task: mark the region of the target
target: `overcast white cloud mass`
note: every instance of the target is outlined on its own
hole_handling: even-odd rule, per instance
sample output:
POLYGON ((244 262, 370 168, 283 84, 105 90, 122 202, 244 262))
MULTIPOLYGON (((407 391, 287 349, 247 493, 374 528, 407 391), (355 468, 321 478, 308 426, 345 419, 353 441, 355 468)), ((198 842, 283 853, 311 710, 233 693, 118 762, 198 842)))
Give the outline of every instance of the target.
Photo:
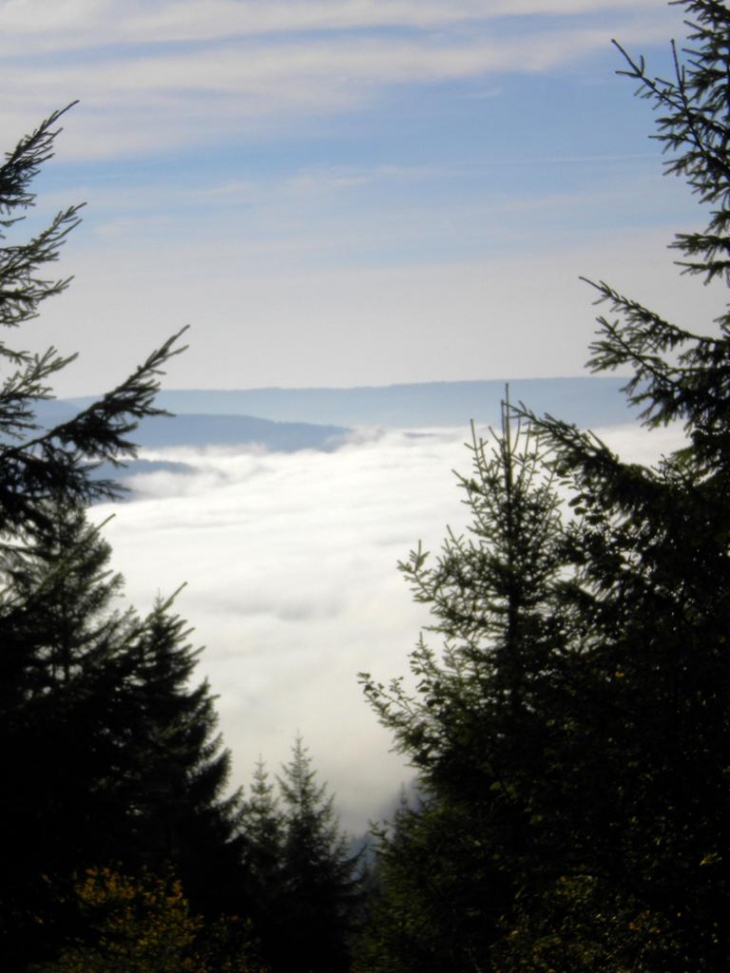
MULTIPOLYGON (((189 474, 156 473, 138 478, 136 500, 119 506, 104 534, 113 545, 115 566, 125 574, 127 598, 143 611, 158 593, 169 594, 186 581, 189 585, 179 597, 178 609, 196 628, 196 640, 206 645, 199 667, 216 692, 224 739, 234 755, 235 784, 248 783, 260 755, 274 772, 287 757, 295 734, 302 733, 320 776, 336 794, 344 825, 357 833, 381 815, 411 775, 402 758, 390 753, 392 742, 363 701, 355 674, 366 669, 384 681, 407 672, 407 657, 429 615, 413 602, 396 566, 422 540, 426 549, 438 552, 448 524, 458 533, 468 527, 468 516, 453 471, 470 472, 469 428, 458 429, 362 430, 338 451, 273 454, 243 450, 166 450, 146 457, 183 460, 195 469, 189 474)), ((650 463, 679 444, 679 432, 672 429, 651 435, 631 426, 603 431, 606 442, 628 459, 650 463)), ((108 516, 108 506, 95 507, 95 517, 108 516)))

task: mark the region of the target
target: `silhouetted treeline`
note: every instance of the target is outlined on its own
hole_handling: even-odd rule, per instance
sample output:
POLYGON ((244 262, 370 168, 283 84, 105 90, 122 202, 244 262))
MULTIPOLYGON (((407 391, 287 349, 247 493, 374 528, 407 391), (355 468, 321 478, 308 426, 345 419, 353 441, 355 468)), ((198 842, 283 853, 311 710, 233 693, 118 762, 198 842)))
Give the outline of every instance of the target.
MULTIPOLYGON (((174 611, 174 598, 158 602, 147 618, 119 607, 122 578, 110 569, 110 548, 85 516, 88 504, 119 495, 116 484, 97 473, 136 455, 133 440, 138 421, 161 413, 154 404, 160 370, 179 349, 176 335, 116 389, 50 429, 37 412, 51 394, 50 381, 69 362, 52 348, 39 357, 0 343, 6 375, 0 391, 0 812, 6 842, 0 886, 0 967, 9 973, 27 970, 261 970, 320 969, 346 973, 359 884, 358 860, 348 855, 325 790, 317 783, 301 740, 281 777, 282 809, 271 797, 272 834, 262 822, 263 767, 248 801, 227 791, 231 759, 216 729, 214 701, 207 683, 194 683, 197 656, 187 625, 174 611)), ((0 171, 0 210, 5 236, 0 252, 0 325, 14 330, 33 318, 43 300, 63 292, 67 281, 47 281, 48 268, 67 234, 78 224, 78 206, 61 213, 36 237, 16 243, 23 211, 34 202, 31 182, 53 151, 62 112, 54 114, 10 153, 0 171)))

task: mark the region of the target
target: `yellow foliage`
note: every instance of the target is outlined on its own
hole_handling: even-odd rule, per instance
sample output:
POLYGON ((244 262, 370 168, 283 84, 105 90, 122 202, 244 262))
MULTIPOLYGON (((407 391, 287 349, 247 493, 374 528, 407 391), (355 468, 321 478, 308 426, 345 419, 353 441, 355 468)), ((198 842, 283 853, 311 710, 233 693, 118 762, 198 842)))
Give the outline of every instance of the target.
POLYGON ((81 913, 88 923, 91 934, 85 939, 65 948, 57 960, 35 967, 35 973, 252 973, 250 965, 243 960, 240 949, 232 949, 232 955, 224 955, 230 925, 224 921, 198 941, 204 931, 203 919, 192 914, 179 881, 171 876, 163 877, 147 872, 138 877, 127 876, 108 868, 91 868, 76 882, 75 893, 81 913), (211 942, 217 945, 211 952, 211 942))

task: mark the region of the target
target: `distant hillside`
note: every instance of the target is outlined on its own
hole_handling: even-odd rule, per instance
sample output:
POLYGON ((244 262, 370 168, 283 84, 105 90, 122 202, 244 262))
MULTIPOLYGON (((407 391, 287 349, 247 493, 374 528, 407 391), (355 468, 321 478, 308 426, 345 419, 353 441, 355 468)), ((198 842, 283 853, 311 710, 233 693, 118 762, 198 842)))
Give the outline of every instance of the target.
MULTIPOLYGON (((157 403, 174 414, 174 418, 156 417, 145 420, 133 437, 140 446, 158 448, 166 446, 255 445, 272 451, 327 450, 337 449, 353 426, 413 428, 467 425, 472 419, 481 424, 495 424, 499 419, 499 404, 505 393, 505 383, 498 381, 452 382, 344 389, 172 390, 160 392, 157 403)), ((621 379, 584 377, 579 378, 518 380, 510 383, 510 398, 513 403, 523 402, 539 414, 549 413, 585 428, 592 428, 629 422, 633 417, 620 391, 621 379)), ((87 398, 41 403, 39 413, 46 426, 65 420, 94 400, 87 398)))
MULTIPOLYGON (((499 402, 505 395, 504 381, 473 381, 417 384, 343 389, 293 389, 271 388, 247 390, 171 390, 160 393, 159 403, 177 414, 234 414, 263 417, 282 422, 331 423, 343 426, 371 425, 391 427, 459 426, 468 424, 472 419, 479 423, 493 423, 499 418, 499 402)), ((548 412, 584 427, 625 423, 632 419, 621 392, 622 379, 595 377, 562 379, 530 379, 510 382, 510 398, 515 403, 522 401, 539 414, 548 412)))
MULTIPOLYGON (((155 417, 145 420, 131 438, 142 448, 228 446, 259 448, 275 452, 291 452, 307 449, 325 451, 335 450, 346 440, 351 427, 366 426, 408 428, 467 426, 472 419, 481 424, 498 424, 500 402, 505 393, 505 382, 498 381, 432 383, 348 389, 173 390, 160 392, 157 404, 175 414, 171 417, 155 417)), ((583 427, 595 428, 629 422, 633 417, 620 390, 622 379, 583 377, 579 378, 522 380, 510 382, 510 399, 515 404, 521 401, 539 414, 549 413, 583 427)), ((183 474, 192 469, 184 461, 144 457, 128 463, 123 470, 103 466, 97 474, 123 481, 136 474, 165 470, 183 474)), ((66 421, 93 401, 91 397, 39 403, 39 420, 47 427, 66 421)))
POLYGON ((257 444, 272 451, 290 452, 305 449, 330 450, 338 447, 349 430, 337 425, 320 425, 304 422, 284 422, 242 415, 187 413, 181 410, 172 417, 152 417, 142 423, 134 438, 141 446, 156 447, 179 445, 224 445, 257 444))
MULTIPOLYGON (((142 422, 132 438, 140 447, 157 448, 172 446, 215 446, 256 445, 274 452, 291 452, 304 449, 327 451, 337 448, 350 430, 340 426, 315 424, 302 422, 282 422, 242 415, 196 414, 182 411, 170 417, 161 416, 148 418, 142 422)), ((52 401, 40 404, 39 413, 42 422, 48 426, 64 421, 91 403, 92 399, 52 401)))

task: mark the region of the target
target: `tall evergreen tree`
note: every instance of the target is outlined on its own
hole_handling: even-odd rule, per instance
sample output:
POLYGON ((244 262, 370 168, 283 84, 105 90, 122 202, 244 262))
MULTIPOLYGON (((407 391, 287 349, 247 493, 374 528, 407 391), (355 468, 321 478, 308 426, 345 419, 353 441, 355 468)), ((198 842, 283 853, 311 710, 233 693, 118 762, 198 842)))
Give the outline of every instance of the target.
MULTIPOLYGON (((185 624, 161 603, 145 621, 116 607, 122 580, 109 569, 109 548, 85 520, 84 507, 93 500, 116 497, 117 485, 97 474, 100 463, 119 464, 136 453, 131 437, 140 420, 162 412, 153 405, 162 367, 180 349, 175 335, 120 385, 69 420, 49 428, 44 418, 54 376, 72 361, 52 348, 36 356, 0 340, 0 580, 0 813, 7 845, 0 888, 0 965, 8 971, 21 970, 74 930, 63 903, 63 890, 78 869, 122 863, 166 867, 170 862, 183 876, 196 909, 241 911, 242 857, 238 798, 223 796, 230 761, 215 732, 213 700, 207 685, 189 686, 197 654, 188 643, 185 624)), ((61 294, 69 280, 48 281, 48 267, 79 220, 79 206, 62 211, 37 235, 21 240, 23 213, 36 202, 31 183, 52 154, 62 112, 55 112, 9 154, 0 168, 0 326, 12 330, 28 324, 46 299, 61 294)))
MULTIPOLYGON (((585 612, 592 624, 591 684, 580 687, 593 716, 583 720, 586 742, 601 754, 603 778, 613 799, 572 821, 576 834, 584 833, 589 869, 627 897, 635 896, 666 925, 677 947, 664 969, 719 969, 730 960, 726 915, 730 892, 729 830, 730 677, 725 646, 730 616, 730 503, 730 410, 729 403, 730 317, 725 309, 706 335, 680 327, 602 282, 597 291, 612 313, 602 316, 590 363, 595 372, 627 367, 632 374, 624 389, 649 430, 678 419, 684 424, 687 445, 652 470, 624 464, 601 443, 555 420, 533 418, 584 518, 571 553, 580 577, 585 612)), ((658 137, 668 153, 667 172, 685 177, 701 203, 712 206, 706 229, 677 235, 674 242, 683 270, 714 286, 726 286, 730 243, 730 88, 730 10, 725 3, 685 0, 691 39, 683 61, 675 48, 675 77, 669 80, 650 77, 643 61, 626 58, 626 71, 657 110, 658 137)))
MULTIPOLYGON (((115 610, 114 600, 122 579, 108 571, 109 547, 78 509, 46 511, 42 542, 15 552, 12 580, 19 601, 0 617, 0 634, 25 668, 2 686, 16 688, 4 696, 3 748, 0 766, 7 785, 0 800, 2 819, 13 839, 0 885, 0 947, 8 964, 12 955, 26 958, 64 938, 63 929, 53 928, 60 891, 81 868, 121 865, 128 869, 176 870, 195 908, 209 916, 240 913, 246 906, 239 795, 224 796, 231 758, 215 732, 216 716, 208 684, 190 686, 198 654, 189 643, 185 623, 171 611, 170 603, 159 603, 146 619, 115 610)), ((63 909, 59 921, 70 922, 63 909)))
MULTIPOLYGON (((484 899, 480 916, 498 935, 432 969, 491 969, 506 973, 639 970, 660 973, 725 969, 730 959, 727 911, 730 900, 730 773, 730 675, 726 647, 730 614, 730 411, 730 316, 725 309, 705 334, 680 327, 601 282, 597 293, 610 307, 593 346, 592 369, 629 369, 626 393, 650 430, 675 419, 684 423, 687 445, 652 468, 625 463, 594 436, 553 418, 523 414, 544 455, 537 463, 571 499, 573 516, 561 526, 545 519, 553 575, 538 577, 537 602, 522 601, 522 625, 509 625, 515 590, 506 599, 495 629, 494 598, 509 577, 508 516, 495 505, 488 512, 487 548, 477 560, 471 548, 448 539, 442 560, 430 574, 419 552, 410 565, 418 596, 431 605, 447 650, 441 663, 421 647, 412 659, 418 692, 365 682, 370 701, 419 769, 429 800, 426 815, 404 817, 386 850, 386 869, 397 879, 420 838, 443 856, 436 869, 453 876, 464 832, 451 831, 456 850, 436 843, 428 829, 452 815, 474 838, 475 861, 488 861, 508 880, 500 912, 484 899), (509 670, 510 630, 517 635, 519 670, 509 670)), ((683 58, 675 49, 676 77, 657 80, 626 54, 626 71, 658 110, 658 136, 668 152, 667 172, 686 177, 700 202, 711 205, 708 227, 675 237, 683 269, 716 287, 727 283, 730 260, 730 86, 730 7, 715 0, 682 0, 690 20, 690 46, 683 58)), ((451 935, 469 946, 470 914, 467 910, 451 935)), ((387 940, 372 968, 391 969, 387 940)), ((518 565, 518 578, 530 585, 530 560, 518 565)), ((483 887, 495 890, 499 876, 491 875, 483 887)), ((490 497, 502 495, 497 482, 489 484, 490 497)))
POLYGON ((121 584, 120 577, 108 572, 109 548, 76 508, 51 510, 45 505, 42 530, 36 531, 34 544, 7 549, 3 560, 8 583, 0 609, 0 711, 2 715, 0 765, 4 785, 0 799, 0 816, 8 843, 0 889, 0 953, 8 969, 15 953, 25 959, 46 939, 53 941, 50 885, 59 878, 69 879, 74 869, 113 858, 125 829, 125 788, 130 776, 129 751, 134 659, 119 652, 136 627, 132 615, 115 611, 113 603, 121 584), (38 934, 39 919, 44 919, 42 935, 38 934))

